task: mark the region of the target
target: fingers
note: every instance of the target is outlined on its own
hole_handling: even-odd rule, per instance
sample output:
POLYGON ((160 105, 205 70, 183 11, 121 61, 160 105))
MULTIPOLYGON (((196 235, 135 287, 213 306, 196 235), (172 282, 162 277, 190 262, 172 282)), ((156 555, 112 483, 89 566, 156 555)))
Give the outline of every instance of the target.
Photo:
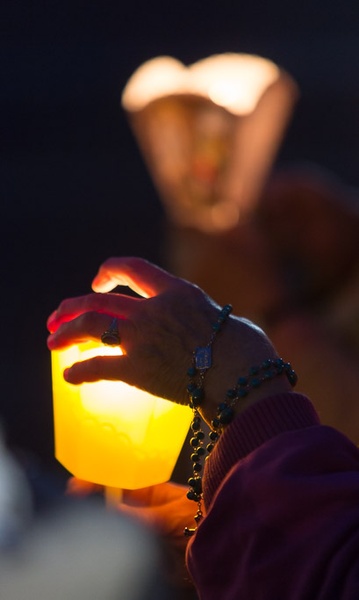
POLYGON ((134 490, 126 490, 124 493, 124 499, 126 504, 134 506, 142 505, 142 506, 146 505, 155 506, 166 504, 173 501, 186 498, 186 493, 188 490, 188 486, 186 486, 172 482, 167 482, 148 487, 134 490))
POLYGON ((120 356, 99 356, 80 362, 74 364, 64 371, 64 379, 68 382, 75 385, 87 382, 93 382, 101 380, 108 380, 113 381, 120 380, 124 381, 130 385, 135 385, 136 381, 136 377, 132 369, 131 364, 126 355, 120 356))
POLYGON ((187 525, 193 521, 193 508, 192 503, 188 501, 185 493, 183 492, 181 497, 161 504, 145 506, 137 506, 120 503, 119 509, 136 518, 138 518, 150 526, 154 527, 159 530, 162 534, 176 537, 180 536, 180 539, 184 547, 187 541, 182 532, 187 525))
POLYGON ((102 264, 92 283, 92 287, 95 292, 108 292, 118 285, 124 285, 128 286, 134 291, 146 298, 154 296, 161 292, 165 291, 174 282, 176 278, 167 272, 143 259, 132 257, 130 258, 110 258, 102 264))
MULTIPOLYGON (((70 346, 70 345, 84 343, 91 340, 100 342, 102 333, 109 328, 112 318, 110 315, 94 312, 87 312, 69 321, 63 322, 60 328, 60 321, 55 315, 56 325, 51 328, 52 332, 48 338, 47 345, 50 350, 56 350, 70 346)), ((117 324, 118 332, 122 341, 125 336, 125 330, 127 331, 129 325, 127 321, 119 318, 117 324)))
POLYGON ((66 494, 72 496, 85 497, 103 491, 103 486, 74 477, 70 477, 67 482, 66 489, 66 494))
POLYGON ((62 302, 56 311, 53 312, 48 319, 47 326, 50 332, 55 332, 61 324, 68 322, 85 313, 104 313, 113 317, 124 318, 128 317, 136 304, 142 300, 119 294, 88 294, 90 295, 67 299, 62 302))
POLYGON ((57 310, 52 313, 48 319, 47 324, 49 331, 55 332, 62 323, 69 321, 86 312, 99 312, 118 317, 129 317, 132 310, 141 299, 119 294, 104 293, 119 285, 126 285, 145 298, 153 297, 175 285, 178 279, 156 266, 142 259, 136 258, 111 258, 102 265, 93 282, 93 289, 97 292, 102 292, 64 300, 60 305, 57 310))

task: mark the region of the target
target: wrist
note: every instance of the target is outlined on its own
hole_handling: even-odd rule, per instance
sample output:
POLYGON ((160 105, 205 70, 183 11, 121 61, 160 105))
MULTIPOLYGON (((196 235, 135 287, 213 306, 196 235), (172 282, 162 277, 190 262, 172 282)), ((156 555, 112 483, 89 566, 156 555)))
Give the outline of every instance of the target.
POLYGON ((292 390, 297 381, 297 377, 290 363, 286 362, 280 357, 275 356, 253 364, 248 368, 246 372, 242 371, 236 377, 231 387, 227 386, 223 394, 205 405, 201 413, 204 419, 212 429, 214 429, 220 434, 232 422, 235 417, 251 406, 271 395, 286 393, 292 390), (211 414, 209 414, 209 406, 211 406, 211 414))
MULTIPOLYGON (((213 333, 207 346, 195 350, 193 354, 193 363, 188 372, 190 380, 187 388, 189 396, 189 404, 193 411, 193 418, 191 428, 193 436, 190 441, 193 451, 191 455, 193 475, 188 481, 190 487, 187 497, 197 503, 197 512, 194 517, 197 524, 203 516, 201 505, 203 496, 201 475, 202 467, 202 459, 207 452, 211 452, 226 426, 230 424, 238 413, 271 394, 288 392, 296 382, 296 376, 290 365, 277 356, 271 343, 263 331, 247 320, 229 317, 230 307, 226 306, 221 312, 216 325, 220 327, 226 322, 220 337, 216 343, 215 352, 212 358, 212 345, 215 335, 213 333), (205 434, 202 428, 201 416, 210 427, 209 443, 205 445, 205 434)), ((196 530, 186 528, 185 535, 192 535, 196 530)))
MULTIPOLYGON (((213 366, 208 371, 205 382, 205 399, 199 409, 204 420, 209 424, 216 414, 218 405, 225 399, 228 390, 235 387, 239 378, 247 376, 252 368, 260 365, 267 360, 276 360, 278 356, 271 342, 264 331, 249 321, 235 316, 230 316, 213 349, 213 366)), ((246 408, 250 404, 277 390, 287 392, 290 388, 287 378, 283 376, 274 380, 268 378, 265 385, 252 389, 250 394, 243 396, 237 406, 236 411, 246 408)))

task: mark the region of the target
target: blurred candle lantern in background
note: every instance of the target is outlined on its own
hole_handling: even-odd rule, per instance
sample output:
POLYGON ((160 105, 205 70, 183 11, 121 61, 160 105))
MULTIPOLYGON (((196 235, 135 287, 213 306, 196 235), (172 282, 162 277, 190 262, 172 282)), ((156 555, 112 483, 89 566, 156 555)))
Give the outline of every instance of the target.
POLYGON ((254 55, 229 53, 211 56, 187 67, 174 58, 164 56, 151 59, 139 67, 128 81, 122 96, 122 105, 127 114, 155 185, 164 204, 169 219, 176 225, 195 228, 210 233, 235 227, 239 219, 243 219, 253 210, 281 142, 298 93, 297 85, 289 75, 269 60, 254 55))
POLYGON ((122 354, 120 347, 107 346, 97 343, 90 342, 85 344, 75 345, 64 350, 52 352, 52 368, 55 436, 55 454, 60 463, 72 474, 81 479, 103 485, 107 488, 130 489, 142 488, 169 480, 188 431, 192 415, 190 408, 156 397, 122 382, 104 381, 74 385, 67 383, 63 377, 63 370, 72 364, 94 356, 122 354))

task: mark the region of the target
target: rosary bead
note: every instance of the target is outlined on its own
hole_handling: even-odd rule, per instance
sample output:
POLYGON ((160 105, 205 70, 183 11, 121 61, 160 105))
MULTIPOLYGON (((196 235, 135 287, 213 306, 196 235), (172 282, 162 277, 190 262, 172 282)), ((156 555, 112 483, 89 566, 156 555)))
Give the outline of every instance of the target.
POLYGON ((197 448, 200 444, 200 441, 197 436, 190 438, 190 443, 193 448, 197 448))
POLYGON ((244 388, 238 390, 238 396, 239 398, 243 398, 247 396, 248 394, 248 390, 244 388))
POLYGON ((258 378, 253 378, 251 382, 251 386, 252 388, 256 388, 260 387, 261 383, 261 380, 258 378))
POLYGON ((196 452, 194 453, 192 453, 190 459, 191 457, 192 462, 196 462, 198 463, 201 459, 200 455, 196 452))
POLYGON ((196 476, 198 477, 193 477, 189 478, 188 483, 189 485, 193 490, 196 494, 200 494, 202 491, 202 481, 201 477, 200 477, 196 476))
POLYGON ((221 424, 219 418, 215 417, 217 418, 215 418, 211 421, 211 425, 213 429, 217 429, 220 425, 221 424))
POLYGON ((195 407, 199 406, 202 402, 204 397, 204 393, 202 388, 199 388, 197 387, 191 391, 190 394, 191 399, 194 407, 195 407))
POLYGON ((191 395, 193 392, 197 387, 193 382, 190 382, 187 386, 187 392, 191 395))
POLYGON ((269 370, 264 373, 263 378, 265 380, 269 380, 275 377, 276 373, 272 370, 269 370))
POLYGON ((194 378, 197 372, 197 369, 193 366, 191 366, 187 371, 187 375, 192 378, 193 376, 194 378))
POLYGON ((232 407, 228 406, 223 410, 222 410, 219 416, 220 423, 223 425, 229 424, 233 419, 234 415, 234 410, 232 407))
POLYGON ((193 432, 198 432, 201 428, 201 421, 199 417, 195 417, 192 422, 191 424, 191 428, 193 432))
POLYGON ((189 490, 186 495, 188 499, 194 501, 198 501, 198 495, 193 491, 195 490, 189 490))
POLYGON ((266 369, 270 367, 273 363, 274 362, 270 359, 266 359, 268 360, 263 361, 262 366, 263 369, 266 369))
POLYGON ((200 522, 203 517, 203 516, 202 512, 198 512, 194 517, 195 522, 198 523, 200 522))

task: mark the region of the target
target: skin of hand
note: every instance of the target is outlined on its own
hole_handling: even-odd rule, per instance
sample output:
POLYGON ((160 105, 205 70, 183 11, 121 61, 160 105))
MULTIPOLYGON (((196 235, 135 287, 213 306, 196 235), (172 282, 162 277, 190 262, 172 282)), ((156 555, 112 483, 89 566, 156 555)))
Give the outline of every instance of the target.
MULTIPOLYGON (((122 501, 118 504, 118 509, 141 520, 147 525, 161 531, 162 534, 177 537, 179 542, 185 547, 186 543, 183 534, 183 530, 193 519, 193 505, 186 497, 187 488, 179 484, 169 482, 135 490, 124 490, 122 501)), ((66 493, 72 496, 84 497, 94 493, 103 491, 103 487, 99 485, 91 483, 75 477, 71 477, 68 481, 66 493)))
MULTIPOLYGON (((212 332, 212 325, 218 319, 219 307, 201 289, 185 280, 176 277, 143 259, 131 257, 127 258, 111 258, 102 264, 92 284, 95 294, 64 300, 48 320, 48 328, 51 333, 48 339, 49 350, 61 349, 75 343, 99 339, 114 316, 119 318, 119 331, 123 356, 96 357, 71 366, 64 374, 66 381, 75 384, 103 379, 121 380, 161 397, 180 403, 187 403, 187 371, 191 363, 193 350, 197 347, 207 345, 212 332), (135 297, 109 292, 118 285, 127 285, 141 296, 135 297)), ((234 386, 239 376, 247 374, 250 367, 277 355, 270 341, 263 331, 249 321, 231 315, 217 336, 213 346, 213 365, 206 374, 205 389, 206 398, 201 411, 204 419, 209 422, 213 417, 228 388, 234 386)), ((247 400, 241 404, 240 410, 269 394, 291 390, 285 376, 279 377, 252 391, 247 400)))

